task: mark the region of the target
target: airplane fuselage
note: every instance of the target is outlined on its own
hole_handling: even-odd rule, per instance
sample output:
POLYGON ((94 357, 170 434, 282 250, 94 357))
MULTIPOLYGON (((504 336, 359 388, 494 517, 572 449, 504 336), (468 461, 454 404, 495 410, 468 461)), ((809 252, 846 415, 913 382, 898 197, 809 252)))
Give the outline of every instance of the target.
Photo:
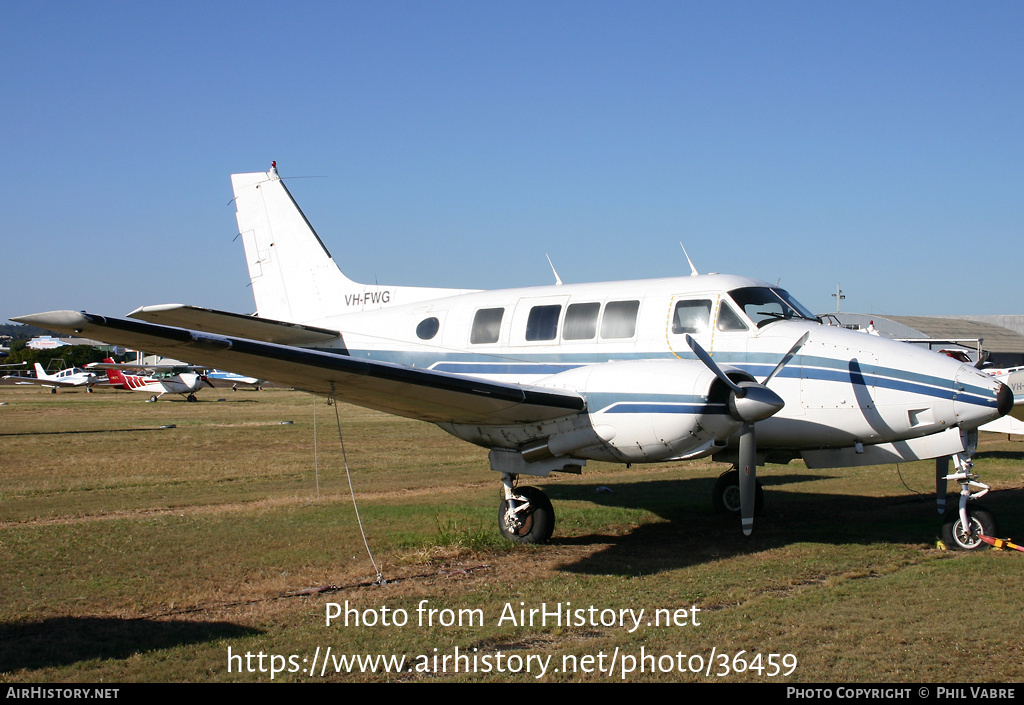
MULTIPOLYGON (((711 417, 716 407, 684 336, 690 335, 722 366, 763 380, 803 333, 811 334, 804 346, 771 384, 786 403, 782 410, 759 424, 758 446, 765 449, 828 449, 893 443, 940 434, 956 427, 974 428, 997 415, 999 384, 972 367, 923 348, 820 323, 783 291, 757 280, 726 274, 473 292, 395 305, 403 296, 402 287, 382 287, 376 296, 351 297, 338 308, 356 311, 305 323, 343 331, 343 346, 350 356, 506 382, 580 390, 585 368, 600 364, 603 377, 622 376, 621 384, 608 380, 584 392, 594 426, 612 417, 620 428, 630 414, 642 425, 671 425, 673 416, 699 411, 711 417)), ((515 448, 552 430, 510 427, 487 428, 440 424, 455 435, 483 446, 515 448)), ((647 446, 594 454, 603 459, 631 462, 691 456, 692 443, 660 446, 654 429, 647 446)), ((915 452, 947 452, 954 433, 915 452)))

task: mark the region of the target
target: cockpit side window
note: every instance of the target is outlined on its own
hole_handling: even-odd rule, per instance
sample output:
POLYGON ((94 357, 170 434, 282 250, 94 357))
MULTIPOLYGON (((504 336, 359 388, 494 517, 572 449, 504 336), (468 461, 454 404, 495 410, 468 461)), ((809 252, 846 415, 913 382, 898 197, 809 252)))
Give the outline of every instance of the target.
POLYGON ((720 307, 716 325, 718 330, 723 332, 744 331, 748 330, 748 327, 736 311, 723 300, 720 307))
POLYGON ((481 344, 496 343, 499 337, 504 308, 491 308, 487 309, 481 309, 476 312, 473 323, 470 342, 473 344, 481 344))
POLYGON ((677 302, 672 319, 672 333, 677 334, 702 334, 708 331, 710 318, 711 306, 711 300, 700 299, 702 300, 686 300, 677 302))

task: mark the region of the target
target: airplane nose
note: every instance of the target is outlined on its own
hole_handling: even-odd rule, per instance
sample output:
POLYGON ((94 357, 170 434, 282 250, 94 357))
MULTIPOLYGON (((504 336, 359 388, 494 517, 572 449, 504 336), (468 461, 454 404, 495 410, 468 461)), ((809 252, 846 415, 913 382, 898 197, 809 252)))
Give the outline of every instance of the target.
POLYGON ((1014 397, 1011 389, 1005 384, 1001 384, 997 393, 997 409, 1001 417, 1009 413, 1014 404, 1014 397))
POLYGON ((954 409, 959 423, 972 426, 976 423, 980 425, 1004 416, 1012 409, 1014 401, 1012 391, 1007 385, 998 382, 994 378, 970 365, 962 364, 955 377, 956 391, 954 395, 954 409))

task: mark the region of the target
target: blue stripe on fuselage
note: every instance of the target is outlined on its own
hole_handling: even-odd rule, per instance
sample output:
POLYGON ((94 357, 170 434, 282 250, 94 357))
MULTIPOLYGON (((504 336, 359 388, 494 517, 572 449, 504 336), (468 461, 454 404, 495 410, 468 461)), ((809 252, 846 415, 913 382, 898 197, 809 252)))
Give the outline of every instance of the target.
MULTIPOLYGON (((480 376, 546 377, 585 365, 621 361, 671 359, 698 360, 692 353, 653 352, 645 353, 560 353, 525 356, 521 359, 496 359, 494 355, 475 353, 451 353, 440 358, 436 352, 419 352, 368 350, 354 350, 349 353, 354 357, 360 357, 453 373, 480 376)), ((952 400, 995 409, 997 402, 991 391, 981 387, 964 385, 963 390, 953 380, 900 369, 864 364, 851 371, 851 360, 799 355, 779 372, 779 377, 825 381, 869 387, 874 386, 941 399, 952 400)), ((772 353, 742 353, 719 351, 714 355, 717 362, 744 370, 757 379, 763 379, 777 364, 779 356, 772 353)))

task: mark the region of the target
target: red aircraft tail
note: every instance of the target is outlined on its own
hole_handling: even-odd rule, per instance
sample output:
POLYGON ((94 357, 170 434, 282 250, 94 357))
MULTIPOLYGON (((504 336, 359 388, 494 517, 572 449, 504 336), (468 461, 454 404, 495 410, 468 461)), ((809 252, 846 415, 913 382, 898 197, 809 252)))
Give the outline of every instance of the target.
MULTIPOLYGON (((128 388, 125 378, 121 371, 116 369, 106 369, 108 379, 111 384, 127 390, 128 388)), ((102 362, 106 363, 113 364, 114 360, 108 357, 102 362)))

